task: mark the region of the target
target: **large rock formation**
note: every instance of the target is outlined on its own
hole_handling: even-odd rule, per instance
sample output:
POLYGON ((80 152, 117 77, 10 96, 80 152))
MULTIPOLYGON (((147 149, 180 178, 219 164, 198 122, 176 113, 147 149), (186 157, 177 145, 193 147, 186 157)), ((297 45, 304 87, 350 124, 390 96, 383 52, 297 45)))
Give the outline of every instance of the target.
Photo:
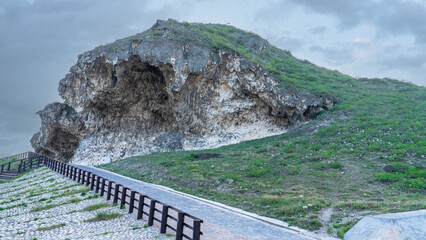
MULTIPOLYGON (((238 51, 211 46, 208 41, 193 33, 193 38, 189 37, 184 24, 172 20, 166 21, 159 20, 152 28, 145 32, 94 49, 79 56, 77 63, 60 82, 59 93, 66 103, 53 103, 38 113, 42 119, 41 129, 31 141, 36 152, 49 155, 64 161, 70 161, 82 164, 98 164, 137 154, 145 154, 153 152, 208 148, 281 133, 297 122, 306 121, 322 110, 330 108, 335 102, 334 98, 283 90, 277 87, 278 81, 257 63, 247 60, 238 51)), ((272 47, 260 37, 240 35, 242 42, 264 50, 272 47)))

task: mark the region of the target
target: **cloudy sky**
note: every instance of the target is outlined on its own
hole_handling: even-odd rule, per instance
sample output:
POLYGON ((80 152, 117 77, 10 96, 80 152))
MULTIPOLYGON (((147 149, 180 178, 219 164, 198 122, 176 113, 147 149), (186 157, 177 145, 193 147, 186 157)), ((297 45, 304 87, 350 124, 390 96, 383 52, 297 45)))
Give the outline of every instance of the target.
POLYGON ((250 0, 217 0, 213 1, 195 0, 178 1, 142 0, 0 0, 0 157, 15 153, 31 150, 29 139, 40 128, 40 119, 35 113, 49 103, 61 100, 57 91, 58 82, 76 61, 78 54, 108 42, 144 31, 155 23, 156 19, 166 19, 171 18, 182 21, 231 24, 237 27, 257 33, 278 47, 289 50, 297 57, 357 77, 389 77, 412 82, 418 85, 426 85, 426 0, 374 0, 364 1, 342 0, 272 0, 268 1, 250 0))

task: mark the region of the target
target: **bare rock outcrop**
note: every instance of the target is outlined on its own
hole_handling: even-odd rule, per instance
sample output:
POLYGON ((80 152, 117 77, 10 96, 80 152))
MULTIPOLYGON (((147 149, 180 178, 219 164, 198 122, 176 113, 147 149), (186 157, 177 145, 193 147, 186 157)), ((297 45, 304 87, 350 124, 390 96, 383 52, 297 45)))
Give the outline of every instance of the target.
MULTIPOLYGON (((32 144, 36 151, 62 160, 82 164, 99 164, 129 156, 154 152, 209 148, 272 135, 281 133, 296 123, 308 120, 322 110, 332 107, 335 102, 334 98, 288 91, 284 91, 277 87, 278 81, 257 63, 247 60, 236 51, 216 49, 194 39, 182 40, 172 38, 177 33, 185 36, 184 24, 173 21, 158 21, 152 28, 145 32, 94 49, 79 56, 77 63, 60 83, 59 92, 66 104, 54 103, 38 113, 42 119, 41 131, 32 138, 32 144)), ((266 48, 271 47, 264 39, 249 39, 244 41, 266 48)))
POLYGON ((43 124, 39 132, 32 137, 31 142, 36 152, 56 158, 61 159, 69 159, 74 155, 74 151, 78 146, 83 137, 82 134, 85 128, 84 123, 77 112, 71 107, 65 104, 59 103, 53 103, 46 106, 44 110, 37 112, 40 116, 43 124))

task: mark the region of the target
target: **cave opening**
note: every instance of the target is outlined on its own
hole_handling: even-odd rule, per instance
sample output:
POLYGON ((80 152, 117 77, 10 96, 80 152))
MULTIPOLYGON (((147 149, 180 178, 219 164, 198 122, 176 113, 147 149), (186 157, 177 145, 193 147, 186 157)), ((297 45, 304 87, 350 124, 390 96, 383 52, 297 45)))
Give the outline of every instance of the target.
POLYGON ((111 87, 105 89, 92 100, 92 114, 96 117, 93 119, 102 119, 101 129, 128 131, 139 131, 147 132, 170 129, 170 125, 175 121, 172 104, 173 100, 167 89, 166 77, 170 78, 169 74, 173 72, 172 66, 167 65, 155 66, 141 60, 139 56, 134 56, 127 61, 123 61, 115 66, 111 79, 105 79, 111 82, 111 87))
POLYGON ((49 142, 47 145, 51 149, 44 149, 44 153, 41 153, 48 156, 52 156, 52 152, 57 153, 55 154, 58 155, 53 157, 66 161, 64 160, 69 160, 74 154, 75 149, 77 149, 79 145, 81 138, 69 132, 65 131, 60 128, 57 128, 53 130, 52 136, 54 136, 49 142))

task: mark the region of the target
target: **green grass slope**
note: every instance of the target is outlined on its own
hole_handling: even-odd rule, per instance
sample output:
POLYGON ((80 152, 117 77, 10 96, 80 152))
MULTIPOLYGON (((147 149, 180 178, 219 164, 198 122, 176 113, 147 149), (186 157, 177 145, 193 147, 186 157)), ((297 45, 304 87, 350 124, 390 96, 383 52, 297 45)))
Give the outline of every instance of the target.
POLYGON ((251 44, 266 42, 256 35, 225 25, 177 23, 171 20, 170 24, 178 24, 178 28, 190 28, 181 35, 169 33, 169 37, 183 42, 187 32, 196 33, 204 44, 210 44, 215 49, 234 51, 248 59, 260 64, 280 81, 280 86, 283 90, 294 89, 314 94, 330 94, 338 98, 339 103, 329 111, 322 112, 310 122, 293 128, 281 135, 241 143, 210 150, 171 152, 134 157, 99 166, 105 169, 134 178, 167 186, 188 193, 217 201, 263 215, 283 220, 300 227, 312 230, 321 230, 341 237, 362 215, 411 210, 426 208, 426 171, 425 167, 426 149, 426 88, 390 79, 356 79, 338 72, 329 70, 295 58, 288 52, 269 45, 263 50, 256 50, 251 44), (200 160, 190 155, 203 152, 221 154, 222 157, 200 160), (326 215, 331 212, 331 219, 326 215))

